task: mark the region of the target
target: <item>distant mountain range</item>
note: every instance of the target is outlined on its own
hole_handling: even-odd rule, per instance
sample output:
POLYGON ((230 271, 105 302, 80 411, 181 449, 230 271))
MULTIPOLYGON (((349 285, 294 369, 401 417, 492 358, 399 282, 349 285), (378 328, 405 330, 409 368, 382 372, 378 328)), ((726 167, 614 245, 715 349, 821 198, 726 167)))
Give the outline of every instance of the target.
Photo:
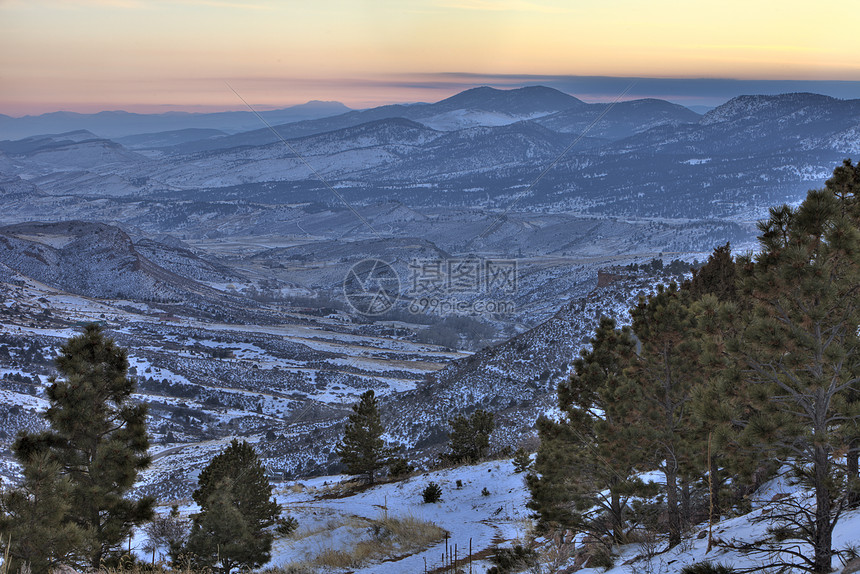
MULTIPOLYGON (((32 116, 14 118, 0 113, 0 137, 11 139, 43 134, 82 130, 87 130, 106 138, 189 129, 215 129, 229 133, 255 129, 261 121, 250 111, 204 113, 172 112, 157 114, 144 114, 121 111, 106 111, 90 114, 61 111, 32 116)), ((277 110, 260 111, 260 115, 273 125, 341 114, 350 109, 339 102, 311 101, 307 103, 277 110)))
MULTIPOLYGON (((91 130, 0 142, 0 170, 6 178, 21 176, 46 195, 148 197, 206 201, 243 201, 269 204, 340 203, 328 186, 349 202, 358 205, 395 200, 412 207, 476 207, 501 210, 514 203, 520 208, 579 212, 593 215, 679 219, 754 219, 772 204, 799 201, 808 189, 820 186, 842 159, 860 153, 860 100, 841 100, 814 94, 737 97, 702 116, 685 107, 652 98, 611 104, 590 104, 553 89, 540 86, 510 90, 476 87, 436 103, 387 106, 277 124, 273 131, 266 127, 230 134, 227 125, 238 113, 200 115, 213 125, 104 139, 91 130)), ((185 114, 171 126, 178 129, 190 115, 185 114)), ((268 111, 270 124, 275 124, 279 113, 268 111)), ((152 117, 166 121, 168 114, 152 117)))

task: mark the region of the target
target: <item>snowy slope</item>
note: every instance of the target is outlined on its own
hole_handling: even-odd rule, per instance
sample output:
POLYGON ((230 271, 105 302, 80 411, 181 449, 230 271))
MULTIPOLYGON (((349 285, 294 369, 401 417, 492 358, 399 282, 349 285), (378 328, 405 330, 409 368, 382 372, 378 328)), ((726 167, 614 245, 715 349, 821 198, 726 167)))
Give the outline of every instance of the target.
MULTIPOLYGON (((572 572, 577 561, 576 553, 583 548, 581 536, 560 552, 558 544, 541 537, 536 537, 526 504, 529 498, 523 475, 516 473, 510 460, 503 459, 474 465, 435 470, 406 479, 355 491, 355 485, 344 476, 331 476, 276 485, 276 499, 286 513, 298 519, 300 527, 291 537, 276 539, 270 566, 304 565, 309 571, 332 573, 392 574, 429 572, 444 567, 446 550, 452 557, 456 548, 459 568, 483 573, 491 564, 487 559, 495 548, 522 545, 535 548, 539 554, 535 572, 572 572), (350 552, 358 542, 372 538, 371 522, 385 517, 398 518, 411 517, 430 522, 447 531, 447 538, 416 552, 369 561, 349 568, 322 568, 314 565, 314 559, 328 551, 350 552), (441 502, 430 504, 423 503, 421 492, 431 481, 440 485, 443 494, 441 502)), ((657 537, 651 545, 631 544, 616 549, 613 568, 581 568, 582 573, 629 574, 633 573, 664 574, 679 572, 684 566, 707 560, 740 568, 761 569, 766 557, 745 556, 718 546, 707 552, 707 523, 693 526, 680 545, 667 550, 665 541, 657 537)), ((804 492, 776 480, 763 486, 753 497, 758 502, 751 513, 724 520, 713 526, 714 540, 760 540, 767 537, 766 524, 756 524, 755 520, 761 513, 761 501, 787 496, 805 496, 804 492)), ((860 543, 860 510, 853 510, 843 515, 834 532, 833 547, 838 550, 860 543)), ((186 503, 179 508, 185 516, 198 510, 195 505, 186 503)), ((132 543, 139 553, 145 539, 139 532, 132 543)), ((833 567, 839 572, 844 565, 834 556, 833 567)), ((159 512, 167 513, 166 505, 159 512)))

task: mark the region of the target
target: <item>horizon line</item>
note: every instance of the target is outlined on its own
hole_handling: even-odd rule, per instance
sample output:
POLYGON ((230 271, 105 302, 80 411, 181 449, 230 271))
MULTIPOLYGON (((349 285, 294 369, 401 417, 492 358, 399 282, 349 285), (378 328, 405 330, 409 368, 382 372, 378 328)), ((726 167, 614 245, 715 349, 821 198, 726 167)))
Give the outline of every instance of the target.
MULTIPOLYGON (((261 111, 277 111, 314 103, 344 105, 350 111, 360 111, 386 105, 404 105, 437 102, 471 89, 486 87, 502 90, 510 90, 539 86, 548 87, 590 103, 605 103, 617 96, 625 83, 637 81, 636 90, 624 100, 655 98, 690 107, 714 108, 740 95, 775 95, 785 93, 813 93, 845 100, 860 98, 860 80, 828 79, 762 79, 715 77, 588 76, 533 74, 490 74, 466 72, 439 72, 441 73, 400 74, 372 79, 331 79, 314 81, 326 94, 303 101, 281 102, 258 102, 254 106, 261 111), (350 96, 345 92, 341 98, 330 91, 339 86, 340 91, 349 92, 355 88, 395 89, 406 90, 436 97, 424 99, 409 98, 377 99, 365 105, 350 105, 350 96)), ((203 114, 245 112, 245 107, 226 103, 208 104, 153 103, 139 102, 76 102, 37 112, 0 111, 0 115, 13 119, 34 118, 56 113, 91 115, 102 113, 122 113, 144 115, 169 114, 203 114)), ((249 83, 254 85, 248 92, 255 93, 265 89, 266 85, 305 84, 312 80, 269 77, 246 77, 231 78, 234 83, 249 83)), ((26 102, 5 102, 0 108, 24 106, 26 102)), ((198 85, 215 81, 206 77, 189 80, 198 85)))

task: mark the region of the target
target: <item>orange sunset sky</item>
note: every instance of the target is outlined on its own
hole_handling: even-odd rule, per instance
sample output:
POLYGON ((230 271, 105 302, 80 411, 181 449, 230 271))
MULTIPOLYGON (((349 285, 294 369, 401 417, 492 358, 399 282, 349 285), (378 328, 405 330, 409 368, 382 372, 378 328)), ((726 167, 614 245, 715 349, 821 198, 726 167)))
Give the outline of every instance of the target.
MULTIPOLYGON (((697 1, 655 0, 550 1, 532 0, 315 0, 301 1, 231 0, 0 0, 0 112, 11 116, 61 110, 88 112, 114 108, 141 112, 174 110, 203 111, 244 108, 224 83, 227 82, 259 109, 287 106, 313 100, 338 100, 353 108, 405 101, 434 101, 475 85, 515 86, 572 76, 842 81, 849 88, 860 83, 860 36, 854 28, 858 6, 848 1, 745 0, 697 1)), ((575 86, 564 90, 587 99, 609 98, 606 94, 577 93, 575 86)))

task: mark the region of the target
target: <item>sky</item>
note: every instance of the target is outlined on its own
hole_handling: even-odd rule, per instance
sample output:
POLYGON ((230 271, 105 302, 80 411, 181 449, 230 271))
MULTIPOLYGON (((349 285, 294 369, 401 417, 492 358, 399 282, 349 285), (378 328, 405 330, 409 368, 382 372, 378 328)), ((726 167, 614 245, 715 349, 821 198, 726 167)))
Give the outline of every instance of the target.
POLYGON ((479 84, 505 88, 544 83, 590 101, 610 101, 632 86, 624 98, 661 97, 689 105, 716 105, 737 94, 815 91, 845 98, 860 97, 860 36, 852 29, 857 10, 853 2, 830 0, 648 0, 286 0, 0 0, 0 113, 15 116, 61 110, 84 112, 121 109, 140 112, 244 109, 228 84, 259 110, 284 107, 312 100, 337 100, 355 109, 396 102, 435 101, 479 84))

